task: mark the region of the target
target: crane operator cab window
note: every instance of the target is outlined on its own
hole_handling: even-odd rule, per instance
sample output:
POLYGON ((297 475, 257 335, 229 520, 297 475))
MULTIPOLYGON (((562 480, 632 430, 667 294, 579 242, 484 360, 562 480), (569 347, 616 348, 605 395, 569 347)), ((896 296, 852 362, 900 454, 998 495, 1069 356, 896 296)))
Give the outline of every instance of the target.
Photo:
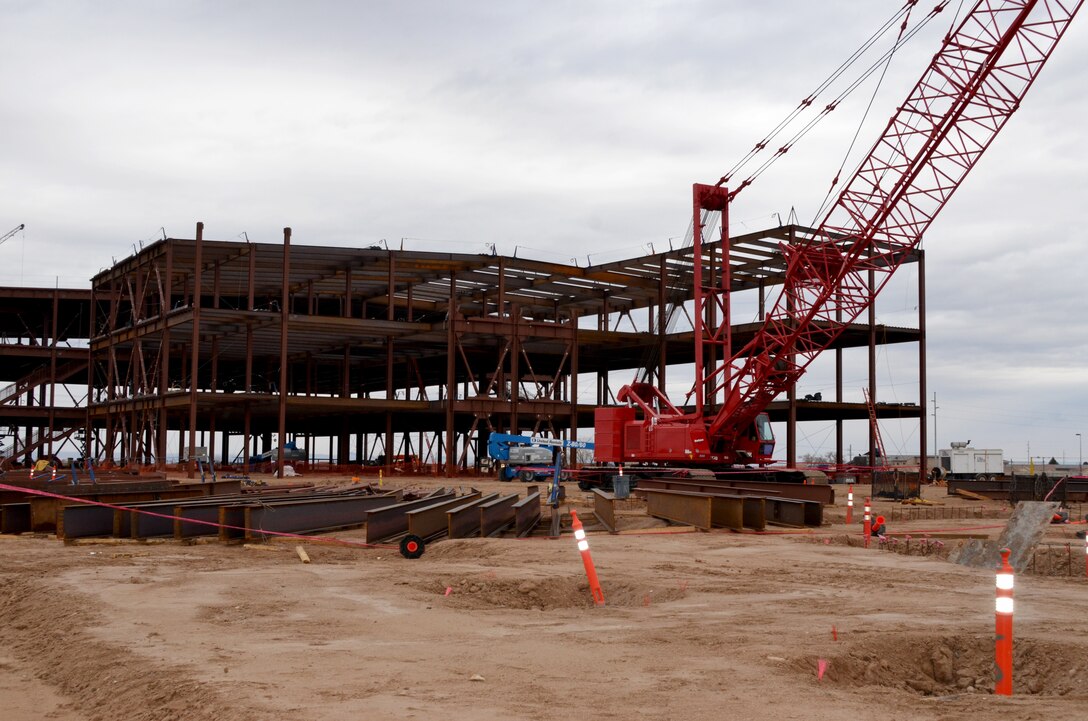
POLYGON ((761 413, 757 415, 754 423, 759 443, 759 455, 765 457, 770 457, 774 451, 775 440, 769 417, 766 413, 761 413))

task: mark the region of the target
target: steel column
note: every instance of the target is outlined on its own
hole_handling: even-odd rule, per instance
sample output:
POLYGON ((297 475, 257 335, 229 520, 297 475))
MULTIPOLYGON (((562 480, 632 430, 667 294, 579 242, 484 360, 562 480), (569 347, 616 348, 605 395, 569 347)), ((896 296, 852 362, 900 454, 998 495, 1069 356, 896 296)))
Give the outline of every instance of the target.
POLYGON ((189 450, 187 455, 186 478, 194 478, 196 465, 194 456, 196 449, 197 415, 198 374, 199 365, 201 288, 202 272, 203 222, 198 222, 196 228, 194 259, 194 281, 192 303, 192 331, 191 335, 189 413, 189 450))
MULTIPOLYGON (((875 411, 877 401, 876 390, 876 305, 875 300, 869 304, 867 313, 869 338, 868 343, 868 386, 869 398, 874 408, 874 423, 878 422, 875 411)), ((872 468, 877 465, 876 429, 870 425, 868 430, 869 446, 869 464, 872 468)), ((868 272, 868 287, 870 295, 875 294, 875 271, 871 269, 868 272)))
MULTIPOLYGON (((919 379, 919 476, 920 482, 924 482, 928 475, 927 394, 927 376, 926 355, 927 351, 926 330, 926 308, 925 253, 920 248, 917 252, 918 260, 918 314, 919 332, 918 367, 919 379)), ((934 448, 935 455, 938 450, 934 448)))
POLYGON ((456 458, 454 445, 455 441, 455 421, 454 408, 457 395, 456 382, 456 375, 457 325, 459 318, 456 290, 456 273, 451 271, 449 285, 449 303, 447 315, 446 389, 445 408, 445 434, 446 440, 445 473, 446 477, 453 477, 455 473, 456 458))
POLYGON ((279 358, 280 362, 279 377, 278 420, 278 448, 276 464, 277 477, 283 478, 285 460, 287 395, 288 391, 288 323, 290 311, 290 243, 292 231, 290 227, 284 227, 283 232, 282 284, 281 289, 282 296, 280 326, 280 339, 279 358))

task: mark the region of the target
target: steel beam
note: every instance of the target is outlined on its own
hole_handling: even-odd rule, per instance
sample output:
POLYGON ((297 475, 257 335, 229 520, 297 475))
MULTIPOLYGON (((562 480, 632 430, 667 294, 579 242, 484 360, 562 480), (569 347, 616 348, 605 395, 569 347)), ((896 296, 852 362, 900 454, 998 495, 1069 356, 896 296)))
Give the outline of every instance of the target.
POLYGON ((404 533, 408 531, 408 521, 407 512, 420 508, 424 508, 437 502, 455 499, 455 494, 451 491, 412 501, 387 505, 373 510, 366 517, 366 540, 368 544, 378 543, 388 538, 404 533))
POLYGON ((499 493, 491 493, 447 511, 447 531, 449 538, 464 538, 478 536, 480 529, 480 516, 479 507, 499 497, 499 493))
POLYGON ((541 520, 540 492, 536 487, 531 487, 526 497, 514 504, 515 530, 517 537, 521 538, 527 536, 541 520))
MULTIPOLYGON (((184 537, 175 528, 179 517, 178 509, 210 508, 212 513, 199 514, 201 520, 216 522, 217 508, 226 505, 251 505, 257 500, 253 494, 231 494, 198 498, 188 501, 159 501, 135 504, 125 504, 129 511, 115 511, 115 522, 114 535, 121 537, 144 538, 162 536, 184 537), (148 515, 141 511, 150 511, 173 516, 169 518, 148 515)), ((296 494, 286 490, 277 492, 272 488, 272 492, 259 494, 259 503, 264 504, 301 500, 330 499, 359 496, 352 489, 323 492, 318 492, 308 489, 296 494)), ((202 535, 214 535, 215 531, 199 524, 188 524, 198 527, 195 533, 186 533, 185 536, 202 535)))
POLYGON ((0 533, 11 534, 23 533, 31 531, 31 505, 28 501, 23 503, 12 503, 0 505, 0 533))
POLYGON ((744 529, 743 516, 744 504, 742 496, 711 495, 711 518, 713 527, 723 527, 738 531, 744 529))
POLYGON ((712 502, 709 496, 685 492, 666 490, 646 489, 645 493, 647 501, 647 513, 651 516, 708 530, 712 529, 712 502))
POLYGON ((1068 477, 1063 480, 1057 477, 1049 478, 1046 482, 1029 476, 1015 476, 986 480, 948 480, 947 489, 949 495, 954 495, 958 489, 980 494, 995 500, 1028 501, 1040 500, 1053 490, 1051 500, 1082 502, 1088 501, 1088 479, 1081 477, 1068 477))
POLYGON ((766 527, 766 498, 758 496, 749 496, 743 496, 743 527, 758 531, 763 531, 766 527))
POLYGON ((173 535, 175 539, 180 540, 199 536, 218 535, 219 530, 213 526, 209 526, 202 523, 185 523, 189 520, 202 521, 206 523, 220 523, 220 506, 202 506, 180 505, 173 508, 174 519, 173 524, 173 535))
MULTIPOLYGON (((68 505, 56 510, 56 531, 58 538, 69 539, 98 536, 107 536, 112 535, 114 528, 114 510, 103 506, 87 505, 68 505)), ((32 501, 29 505, 34 506, 32 501)))
POLYGON ((420 508, 411 510, 406 513, 408 524, 408 533, 415 535, 425 540, 429 540, 444 535, 448 532, 449 526, 447 513, 464 505, 463 501, 471 501, 480 499, 482 494, 478 491, 474 491, 469 494, 449 500, 442 501, 420 508))
MULTIPOLYGON (((219 529, 200 523, 186 523, 190 520, 199 521, 216 524, 220 523, 220 510, 230 504, 224 502, 205 504, 200 501, 174 503, 171 507, 174 516, 173 523, 173 537, 179 540, 186 538, 219 534, 219 529)), ((279 500, 292 500, 292 494, 286 494, 282 496, 260 496, 261 502, 267 502, 279 500)), ((243 497, 233 505, 240 506, 253 503, 253 499, 243 497)), ((237 515, 240 519, 238 523, 232 524, 241 526, 244 521, 244 513, 229 512, 232 516, 237 515)), ((314 495, 306 494, 304 498, 314 498, 314 495)))
MULTIPOLYGON (((45 525, 47 517, 55 518, 55 529, 59 538, 85 538, 93 536, 110 536, 126 537, 132 534, 131 510, 120 510, 107 507, 81 504, 63 505, 63 500, 52 498, 36 498, 29 501, 32 508, 37 507, 38 525, 45 525)), ((208 502, 220 507, 227 502, 251 502, 249 498, 239 494, 225 494, 221 496, 193 496, 193 488, 178 486, 170 489, 143 493, 126 493, 113 495, 106 492, 90 495, 92 500, 103 499, 115 506, 122 505, 125 509, 144 508, 169 514, 175 506, 187 504, 181 498, 187 498, 196 505, 208 502)), ((144 516, 138 523, 156 527, 157 532, 149 533, 144 531, 144 526, 140 526, 140 537, 151 535, 171 535, 171 530, 161 531, 161 527, 171 527, 172 521, 144 516)), ((213 484, 196 484, 204 487, 213 484)))
POLYGON ((822 505, 816 502, 791 499, 765 498, 768 523, 793 527, 818 527, 822 525, 823 511, 822 505))
POLYGON ((594 503, 594 514, 599 522, 611 533, 616 533, 615 500, 614 493, 595 488, 593 489, 594 503))
POLYGON ((490 537, 495 535, 516 522, 514 506, 518 499, 517 494, 511 494, 506 496, 502 496, 479 507, 480 513, 480 537, 490 537))
POLYGON ((312 533, 360 526, 369 521, 369 512, 375 509, 387 507, 396 500, 394 496, 351 496, 334 498, 304 499, 244 506, 245 539, 250 540, 263 540, 266 536, 265 531, 281 533, 312 533))
POLYGON ((805 510, 803 502, 786 499, 766 499, 769 517, 768 522, 772 524, 794 527, 805 527, 805 510))
POLYGON ((818 502, 739 495, 705 493, 671 490, 644 489, 647 499, 647 511, 648 515, 691 525, 708 530, 713 527, 724 527, 739 531, 743 529, 764 530, 768 520, 782 525, 819 526, 822 521, 822 507, 818 502))
POLYGON ((748 480, 675 480, 658 478, 650 479, 639 478, 637 482, 637 490, 649 489, 668 490, 678 490, 702 493, 717 493, 770 496, 815 501, 825 505, 834 505, 835 489, 827 484, 811 484, 767 482, 748 480))

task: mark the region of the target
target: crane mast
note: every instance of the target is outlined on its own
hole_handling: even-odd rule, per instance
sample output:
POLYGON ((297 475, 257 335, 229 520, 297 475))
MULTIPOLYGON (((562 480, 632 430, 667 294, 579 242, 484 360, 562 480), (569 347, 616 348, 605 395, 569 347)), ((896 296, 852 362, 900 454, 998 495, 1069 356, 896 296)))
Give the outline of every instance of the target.
POLYGON ((945 40, 924 73, 846 185, 811 239, 780 246, 787 262, 782 292, 753 339, 733 355, 729 343, 729 275, 727 261, 718 286, 703 286, 701 219, 707 211, 722 211, 722 248, 728 260, 727 211, 734 194, 722 186, 694 185, 694 243, 696 369, 694 410, 686 413, 672 405, 661 390, 643 383, 623 387, 617 397, 630 407, 598 410, 597 427, 610 436, 622 435, 615 444, 597 442, 598 460, 669 462, 696 464, 770 463, 773 444, 765 410, 774 397, 794 385, 810 363, 873 303, 876 296, 920 242, 927 228, 1014 112, 1084 0, 979 0, 945 40), (729 361, 707 370, 703 360, 711 348, 729 361), (725 399, 712 415, 706 414, 704 397, 725 399), (644 417, 635 419, 634 405, 644 417))

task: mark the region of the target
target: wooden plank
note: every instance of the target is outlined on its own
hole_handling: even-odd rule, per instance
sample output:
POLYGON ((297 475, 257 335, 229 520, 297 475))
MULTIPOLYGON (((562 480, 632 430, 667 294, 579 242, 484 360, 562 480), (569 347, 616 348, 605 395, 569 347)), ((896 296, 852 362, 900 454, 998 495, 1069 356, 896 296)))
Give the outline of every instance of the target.
POLYGON ((276 546, 272 546, 264 544, 254 543, 244 543, 243 548, 247 550, 278 552, 282 551, 283 549, 276 546))
POLYGON ((296 545, 295 550, 298 556, 302 563, 307 564, 311 563, 311 560, 306 551, 302 545, 296 545))
POLYGON ((952 491, 955 495, 969 499, 979 501, 991 501, 992 499, 984 495, 961 488, 957 488, 952 491))

